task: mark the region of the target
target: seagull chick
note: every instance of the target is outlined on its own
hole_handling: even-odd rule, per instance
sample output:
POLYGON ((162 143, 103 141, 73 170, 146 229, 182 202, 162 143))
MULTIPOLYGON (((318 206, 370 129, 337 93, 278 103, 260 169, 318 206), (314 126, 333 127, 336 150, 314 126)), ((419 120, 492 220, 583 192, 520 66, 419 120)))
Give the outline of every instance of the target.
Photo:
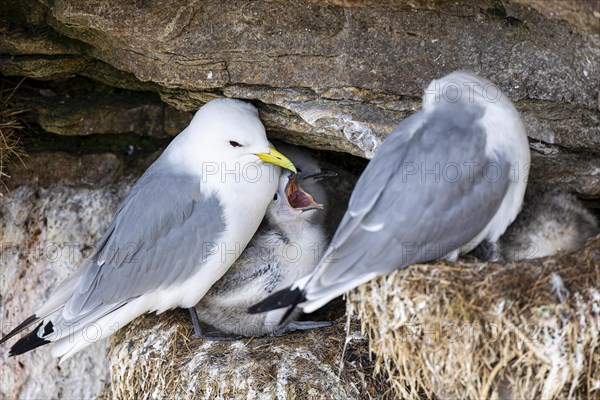
MULTIPOLYGON (((574 195, 563 189, 530 183, 526 192, 522 211, 516 219, 499 239, 497 245, 497 250, 504 261, 516 261, 551 256, 561 251, 570 252, 575 251, 584 245, 587 239, 600 233, 600 227, 597 219, 574 195)), ((486 260, 492 258, 488 252, 489 244, 483 243, 474 251, 476 257, 486 260)))
POLYGON ((241 253, 257 229, 278 186, 281 169, 275 165, 295 171, 293 164, 270 146, 256 108, 242 101, 230 99, 216 99, 201 107, 186 129, 181 132, 132 187, 128 195, 119 207, 107 231, 97 244, 95 251, 75 275, 68 279, 28 318, 3 338, 1 343, 37 322, 37 328, 15 343, 10 350, 10 355, 18 355, 53 341, 52 354, 64 360, 91 343, 87 328, 93 327, 98 340, 110 335, 144 313, 151 312, 160 313, 177 307, 192 308, 227 270, 241 253))
POLYGON ((296 175, 283 173, 280 178, 279 188, 267 210, 266 219, 242 254, 223 277, 214 284, 196 307, 200 321, 219 330, 219 335, 202 334, 205 339, 236 339, 242 336, 259 336, 269 334, 279 334, 295 330, 330 326, 330 322, 295 321, 300 315, 299 311, 287 319, 284 327, 278 324, 286 310, 276 310, 259 314, 248 314, 248 307, 266 298, 274 292, 289 286, 297 280, 311 273, 319 260, 319 252, 324 250, 326 245, 326 237, 320 224, 316 222, 318 214, 322 214, 322 205, 316 202, 311 195, 303 190, 298 180, 310 187, 319 186, 314 180, 324 175, 329 176, 328 172, 311 171, 286 152, 300 172, 296 175))
POLYGON ((455 258, 460 254, 471 250, 484 239, 495 242, 520 211, 526 186, 530 156, 527 137, 518 113, 508 98, 492 83, 470 72, 457 71, 441 79, 433 81, 425 92, 422 110, 403 121, 384 142, 359 179, 352 194, 347 211, 322 259, 313 273, 251 308, 250 312, 262 312, 288 306, 290 313, 297 305, 305 312, 312 312, 343 293, 373 278, 412 264, 443 258, 455 258))

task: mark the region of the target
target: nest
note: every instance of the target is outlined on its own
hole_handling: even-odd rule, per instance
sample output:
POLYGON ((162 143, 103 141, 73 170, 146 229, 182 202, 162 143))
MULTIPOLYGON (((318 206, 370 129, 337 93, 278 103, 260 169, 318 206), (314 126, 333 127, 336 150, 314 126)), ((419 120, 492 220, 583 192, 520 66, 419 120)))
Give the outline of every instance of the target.
POLYGON ((374 378, 366 340, 357 334, 360 328, 357 322, 352 325, 356 332, 346 340, 345 317, 337 325, 328 328, 290 334, 279 337, 252 338, 233 341, 208 341, 192 338, 192 328, 187 312, 175 311, 158 316, 150 315, 136 319, 127 327, 117 332, 112 341, 109 355, 111 367, 111 389, 98 398, 140 399, 157 398, 200 399, 225 399, 229 398, 262 399, 284 398, 289 399, 356 399, 380 397, 383 391, 374 378))
POLYGON ((576 253, 505 265, 460 262, 453 264, 443 262, 414 266, 371 281, 352 291, 348 296, 347 307, 349 314, 358 316, 362 322, 362 331, 368 333, 370 349, 374 355, 376 375, 387 378, 391 396, 407 399, 432 398, 475 398, 479 399, 516 398, 590 398, 600 395, 600 351, 599 347, 600 309, 600 235, 576 253))

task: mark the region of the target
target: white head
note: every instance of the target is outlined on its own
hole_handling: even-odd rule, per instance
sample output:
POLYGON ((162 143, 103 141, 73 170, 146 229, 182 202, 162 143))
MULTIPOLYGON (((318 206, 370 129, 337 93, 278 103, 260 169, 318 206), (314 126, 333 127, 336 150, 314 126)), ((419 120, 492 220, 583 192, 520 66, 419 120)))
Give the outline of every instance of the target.
POLYGON ((470 71, 458 70, 438 79, 433 80, 425 91, 423 101, 423 110, 429 110, 439 104, 456 103, 466 105, 476 104, 485 107, 490 105, 509 109, 516 112, 511 102, 504 94, 501 89, 490 81, 470 71))
POLYGON ((222 98, 210 101, 198 110, 187 128, 178 135, 165 152, 167 159, 176 166, 183 166, 188 171, 194 170, 203 175, 214 172, 215 167, 226 178, 229 171, 236 171, 244 175, 244 169, 251 164, 261 165, 265 162, 295 171, 293 164, 284 156, 275 150, 267 140, 265 129, 259 118, 257 109, 249 103, 233 99, 222 98))
MULTIPOLYGON (((511 158, 519 164, 520 171, 526 177, 528 172, 530 157, 526 131, 519 114, 510 100, 501 90, 501 89, 490 81, 471 72, 459 70, 443 77, 432 81, 425 92, 423 100, 423 109, 426 113, 440 106, 457 106, 464 112, 482 113, 479 123, 487 131, 486 146, 486 154, 496 158, 500 152, 511 154, 511 158)), ((521 185, 520 198, 524 193, 525 185, 521 185)))

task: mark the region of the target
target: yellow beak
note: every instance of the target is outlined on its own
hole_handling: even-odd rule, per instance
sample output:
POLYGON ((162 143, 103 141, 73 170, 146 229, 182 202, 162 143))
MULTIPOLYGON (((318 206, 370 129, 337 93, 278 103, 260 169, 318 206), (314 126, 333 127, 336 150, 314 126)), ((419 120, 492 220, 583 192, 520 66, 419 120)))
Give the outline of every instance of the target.
POLYGON ((273 147, 269 147, 269 153, 256 153, 255 155, 259 157, 263 161, 277 165, 281 167, 289 170, 295 173, 297 172, 296 168, 290 160, 285 156, 279 152, 273 147))

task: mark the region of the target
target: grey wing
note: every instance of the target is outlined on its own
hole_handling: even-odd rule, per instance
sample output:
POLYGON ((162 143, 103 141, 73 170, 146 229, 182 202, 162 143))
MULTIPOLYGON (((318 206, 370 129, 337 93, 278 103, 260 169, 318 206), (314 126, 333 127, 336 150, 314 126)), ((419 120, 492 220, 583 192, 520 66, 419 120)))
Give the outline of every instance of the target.
POLYGON ((106 304, 118 304, 153 290, 166 287, 189 277, 201 266, 211 246, 218 241, 221 234, 225 229, 223 210, 218 198, 214 195, 207 196, 201 192, 199 176, 164 173, 157 161, 135 184, 115 215, 113 221, 99 244, 64 311, 66 316, 76 316, 88 313, 106 304))
POLYGON ((379 275, 418 262, 424 262, 440 258, 476 237, 486 226, 498 210, 509 183, 509 167, 500 161, 490 159, 485 155, 486 136, 482 126, 477 122, 483 114, 483 109, 466 109, 453 105, 439 108, 429 114, 417 113, 401 123, 382 146, 357 183, 347 211, 333 239, 329 253, 307 287, 310 297, 319 297, 318 291, 350 286, 349 281, 362 281, 365 276, 379 275), (490 175, 499 169, 501 176, 490 175))

